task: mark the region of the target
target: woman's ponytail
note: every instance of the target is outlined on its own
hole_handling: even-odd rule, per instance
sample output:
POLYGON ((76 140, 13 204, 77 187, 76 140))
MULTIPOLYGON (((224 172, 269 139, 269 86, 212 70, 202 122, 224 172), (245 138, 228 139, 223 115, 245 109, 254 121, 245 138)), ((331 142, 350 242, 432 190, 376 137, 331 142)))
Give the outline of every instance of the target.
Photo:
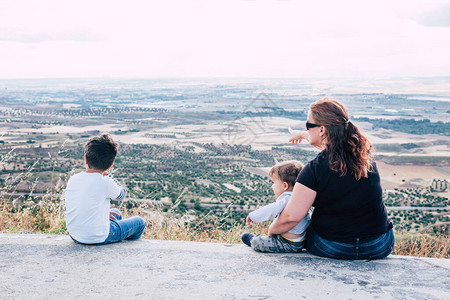
POLYGON ((374 149, 370 142, 361 132, 358 127, 351 122, 349 118, 348 113, 344 106, 339 101, 324 98, 311 105, 311 113, 316 123, 326 127, 326 139, 327 141, 326 148, 329 158, 329 163, 332 170, 337 172, 342 176, 350 172, 354 175, 357 180, 368 176, 368 172, 372 171, 374 149))

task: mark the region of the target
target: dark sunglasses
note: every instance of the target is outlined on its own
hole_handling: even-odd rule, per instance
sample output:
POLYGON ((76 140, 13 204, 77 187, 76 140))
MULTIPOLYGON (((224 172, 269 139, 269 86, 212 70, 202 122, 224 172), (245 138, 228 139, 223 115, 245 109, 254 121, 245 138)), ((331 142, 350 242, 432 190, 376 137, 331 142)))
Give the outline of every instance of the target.
POLYGON ((306 122, 306 129, 309 130, 310 128, 319 127, 323 125, 320 125, 312 123, 306 122))

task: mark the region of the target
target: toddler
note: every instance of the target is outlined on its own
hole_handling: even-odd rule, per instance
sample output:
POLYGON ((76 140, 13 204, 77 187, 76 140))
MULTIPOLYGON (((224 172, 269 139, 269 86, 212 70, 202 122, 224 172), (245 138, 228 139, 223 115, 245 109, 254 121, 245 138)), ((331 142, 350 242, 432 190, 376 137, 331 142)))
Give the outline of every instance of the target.
MULTIPOLYGON (((301 163, 297 161, 288 161, 279 163, 272 167, 269 173, 270 177, 273 182, 272 188, 277 198, 275 202, 262 207, 252 212, 246 217, 246 222, 250 227, 253 222, 263 222, 277 217, 283 210, 289 201, 298 175, 303 167, 301 163)), ((276 253, 289 252, 301 252, 304 246, 305 236, 306 230, 310 222, 310 217, 308 213, 294 228, 280 235, 269 236, 259 235, 255 235, 251 233, 245 233, 241 236, 241 240, 247 245, 260 252, 272 252, 276 253)))

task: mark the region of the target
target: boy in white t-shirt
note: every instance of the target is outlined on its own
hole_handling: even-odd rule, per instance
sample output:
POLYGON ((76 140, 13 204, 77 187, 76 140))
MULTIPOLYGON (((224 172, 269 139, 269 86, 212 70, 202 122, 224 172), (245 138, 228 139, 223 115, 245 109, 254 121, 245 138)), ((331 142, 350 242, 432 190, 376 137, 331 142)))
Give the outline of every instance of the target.
POLYGON ((145 221, 140 217, 136 216, 122 220, 122 214, 115 208, 111 209, 110 199, 123 200, 126 194, 126 190, 107 172, 113 165, 117 152, 118 145, 114 142, 109 134, 102 134, 102 135, 91 138, 85 146, 85 155, 86 171, 73 175, 68 181, 65 193, 66 217, 66 225, 71 237, 76 243, 83 244, 93 244, 98 245, 118 242, 124 239, 139 239, 141 236, 145 227, 145 221))
MULTIPOLYGON (((246 221, 248 226, 255 222, 264 222, 276 218, 283 210, 291 198, 293 188, 297 177, 304 165, 297 161, 288 161, 279 163, 272 167, 269 173, 270 177, 273 182, 272 188, 276 197, 276 201, 260 208, 252 212, 247 216, 246 221)), ((251 233, 244 233, 241 237, 242 242, 256 250, 262 252, 272 252, 276 253, 287 252, 301 252, 304 246, 305 236, 306 230, 310 222, 310 217, 308 213, 296 226, 287 232, 279 235, 268 236, 260 235, 255 235, 251 233)))

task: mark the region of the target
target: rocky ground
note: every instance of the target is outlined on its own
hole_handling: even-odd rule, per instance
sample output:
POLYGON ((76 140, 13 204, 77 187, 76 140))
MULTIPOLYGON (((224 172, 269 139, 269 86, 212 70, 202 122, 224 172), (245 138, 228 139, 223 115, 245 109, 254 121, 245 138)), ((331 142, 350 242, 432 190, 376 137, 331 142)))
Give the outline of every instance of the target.
POLYGON ((305 252, 300 254, 270 254, 258 253, 244 245, 239 245, 149 240, 129 241, 103 246, 84 246, 73 243, 68 236, 24 234, 0 234, 0 299, 73 299, 139 298, 148 299, 331 299, 450 299, 450 260, 397 256, 391 256, 386 259, 375 261, 342 261, 311 256, 305 252))

